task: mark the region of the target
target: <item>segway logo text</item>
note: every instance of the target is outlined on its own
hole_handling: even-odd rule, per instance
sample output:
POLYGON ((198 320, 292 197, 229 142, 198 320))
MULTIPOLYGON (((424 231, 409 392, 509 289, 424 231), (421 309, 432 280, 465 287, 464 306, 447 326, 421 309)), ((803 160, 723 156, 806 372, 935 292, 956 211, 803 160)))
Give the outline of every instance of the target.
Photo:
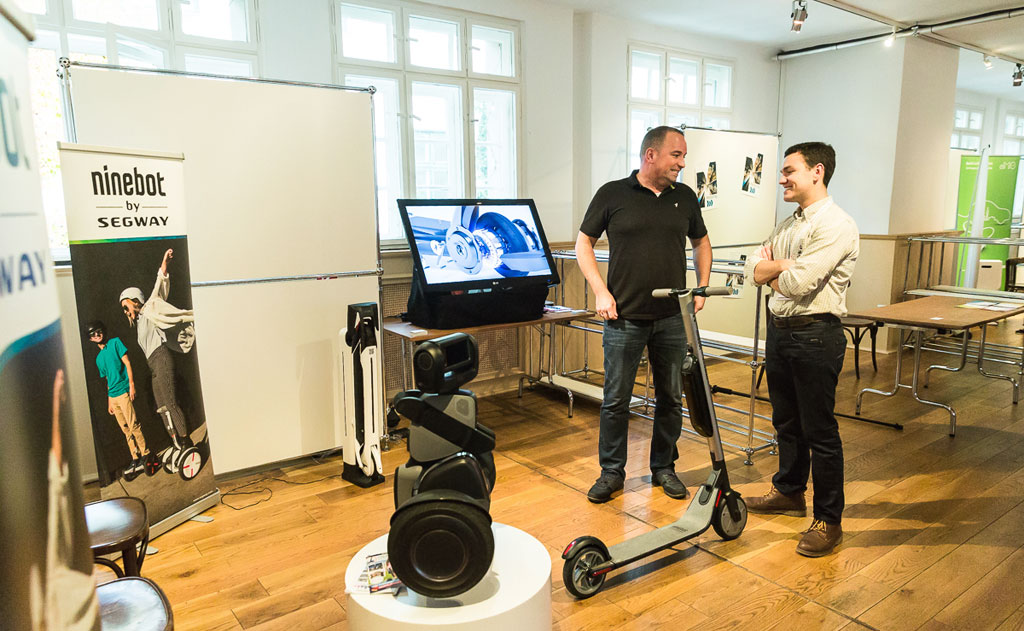
POLYGON ((0 257, 0 297, 29 289, 33 289, 46 282, 46 257, 43 251, 37 251, 0 257))

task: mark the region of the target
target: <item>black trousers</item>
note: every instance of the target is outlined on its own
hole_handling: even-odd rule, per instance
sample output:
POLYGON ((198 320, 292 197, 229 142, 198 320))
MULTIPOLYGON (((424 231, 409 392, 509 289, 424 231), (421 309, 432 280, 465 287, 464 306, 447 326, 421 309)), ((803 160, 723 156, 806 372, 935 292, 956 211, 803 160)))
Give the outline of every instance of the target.
POLYGON ((155 401, 158 407, 166 407, 170 414, 172 423, 179 439, 183 439, 189 436, 183 411, 178 403, 175 385, 175 376, 174 359, 166 346, 161 345, 146 359, 152 374, 152 386, 155 401))
POLYGON ((817 321, 802 328, 776 328, 769 317, 766 353, 766 373, 773 412, 772 421, 777 434, 779 454, 779 471, 773 478, 774 485, 783 494, 806 491, 809 474, 813 475, 813 518, 833 524, 840 524, 845 502, 844 491, 844 464, 842 443, 834 411, 836 387, 845 356, 846 340, 839 320, 817 321))

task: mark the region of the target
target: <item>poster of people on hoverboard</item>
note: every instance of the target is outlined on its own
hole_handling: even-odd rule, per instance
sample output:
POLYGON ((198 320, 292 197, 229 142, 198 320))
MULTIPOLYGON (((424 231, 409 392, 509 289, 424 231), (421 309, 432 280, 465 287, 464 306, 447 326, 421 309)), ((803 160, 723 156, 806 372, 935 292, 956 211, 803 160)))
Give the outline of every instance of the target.
POLYGON ((60 147, 75 293, 97 462, 104 497, 136 495, 146 502, 152 524, 161 521, 211 492, 214 486, 198 362, 200 336, 193 311, 185 214, 182 156, 91 147, 62 143, 60 147))

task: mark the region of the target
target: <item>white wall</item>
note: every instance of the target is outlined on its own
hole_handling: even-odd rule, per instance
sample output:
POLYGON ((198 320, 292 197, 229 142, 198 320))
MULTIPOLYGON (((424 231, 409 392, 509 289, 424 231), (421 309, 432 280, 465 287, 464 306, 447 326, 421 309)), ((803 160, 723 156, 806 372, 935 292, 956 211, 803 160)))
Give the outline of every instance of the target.
MULTIPOLYGON (((837 167, 828 189, 839 205, 854 218, 861 233, 880 234, 888 233, 902 78, 903 39, 890 48, 876 44, 793 58, 783 62, 784 84, 782 112, 782 149, 800 142, 819 140, 831 144, 837 151, 837 167)), ((777 214, 780 218, 794 210, 793 205, 783 203, 780 196, 777 214)))
MULTIPOLYGON (((577 190, 586 195, 577 200, 573 222, 577 229, 593 193, 605 182, 629 175, 627 100, 628 44, 635 42, 693 52, 700 55, 734 62, 732 128, 740 130, 776 132, 779 88, 779 63, 773 60, 775 50, 634 22, 600 14, 591 14, 576 18, 576 37, 588 37, 587 46, 576 51, 581 56, 576 59, 578 88, 585 91, 576 101, 573 116, 590 122, 587 140, 591 162, 589 170, 577 169, 577 190)), ((713 237, 716 242, 727 243, 731 241, 727 235, 713 237)))
POLYGON ((330 6, 327 2, 295 2, 291 0, 259 0, 259 24, 261 59, 261 73, 264 78, 279 79, 317 83, 333 83, 332 50, 333 31, 328 27, 331 23, 330 6))
POLYGON ((905 43, 896 148, 893 165, 893 184, 888 234, 901 234, 942 230, 949 225, 944 203, 949 154, 949 142, 954 114, 954 101, 958 59, 958 49, 914 38, 906 38, 905 43))

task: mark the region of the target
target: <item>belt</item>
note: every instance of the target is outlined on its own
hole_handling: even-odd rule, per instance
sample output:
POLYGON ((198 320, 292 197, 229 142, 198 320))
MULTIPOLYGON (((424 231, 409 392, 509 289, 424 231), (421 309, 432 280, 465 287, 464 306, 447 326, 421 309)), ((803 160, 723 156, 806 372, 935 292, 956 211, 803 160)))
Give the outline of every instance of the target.
POLYGON ((776 328, 783 329, 804 328, 816 322, 826 322, 839 323, 839 318, 833 314, 827 313, 819 313, 787 317, 779 317, 769 312, 769 317, 771 322, 776 328))

